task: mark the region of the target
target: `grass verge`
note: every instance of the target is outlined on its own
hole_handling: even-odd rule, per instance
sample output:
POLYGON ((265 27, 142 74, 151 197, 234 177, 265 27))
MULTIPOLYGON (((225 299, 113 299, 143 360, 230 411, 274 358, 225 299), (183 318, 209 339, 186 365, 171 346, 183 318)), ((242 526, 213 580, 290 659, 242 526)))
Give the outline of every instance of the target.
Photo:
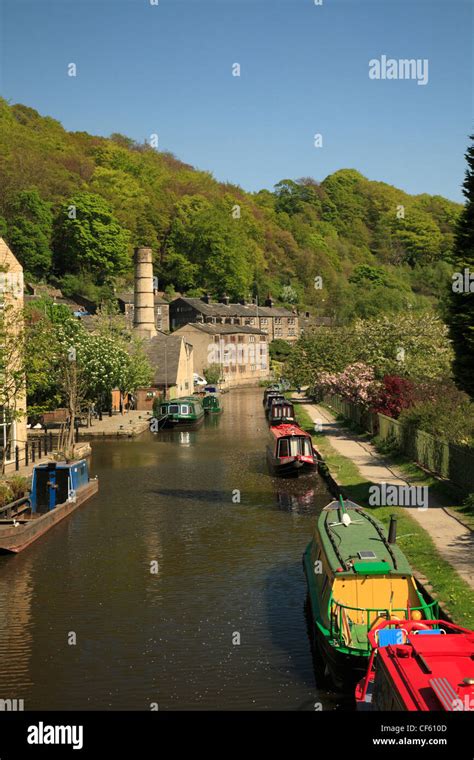
POLYGON ((413 567, 427 579, 428 590, 444 607, 454 621, 460 625, 474 628, 474 593, 470 587, 458 574, 455 570, 439 553, 428 532, 407 514, 406 509, 397 507, 371 507, 368 503, 369 489, 371 482, 364 479, 355 464, 348 458, 340 455, 331 445, 323 433, 315 433, 314 424, 309 414, 299 405, 294 405, 299 425, 312 435, 314 445, 323 458, 332 476, 345 491, 348 497, 365 508, 375 510, 381 522, 388 526, 391 514, 396 514, 398 518, 398 542, 413 567))

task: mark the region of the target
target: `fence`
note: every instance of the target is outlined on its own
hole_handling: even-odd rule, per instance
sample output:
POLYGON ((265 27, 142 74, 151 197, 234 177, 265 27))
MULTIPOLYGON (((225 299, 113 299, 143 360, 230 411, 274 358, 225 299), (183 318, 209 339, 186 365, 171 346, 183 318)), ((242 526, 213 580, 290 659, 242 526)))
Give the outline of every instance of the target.
POLYGON ((467 494, 474 492, 474 449, 466 448, 441 440, 426 432, 400 422, 385 415, 366 410, 351 402, 346 401, 336 396, 325 396, 323 400, 339 414, 359 424, 372 434, 377 435, 381 441, 394 440, 401 452, 425 469, 441 477, 449 480, 467 494))
MULTIPOLYGON (((14 445, 12 457, 10 445, 7 446, 7 470, 19 471, 20 467, 27 466, 33 464, 57 449, 59 445, 60 431, 44 431, 30 434, 24 446, 14 445)), ((75 427, 75 441, 78 442, 79 438, 79 433, 78 424, 75 427)))

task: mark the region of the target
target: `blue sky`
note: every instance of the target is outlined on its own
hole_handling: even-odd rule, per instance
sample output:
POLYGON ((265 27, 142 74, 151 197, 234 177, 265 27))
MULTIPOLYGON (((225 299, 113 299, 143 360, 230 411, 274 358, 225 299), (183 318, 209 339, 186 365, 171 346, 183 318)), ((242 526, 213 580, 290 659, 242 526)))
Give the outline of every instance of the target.
POLYGON ((141 141, 157 132, 160 149, 172 151, 181 160, 211 172, 218 180, 234 182, 249 190, 271 187, 282 178, 311 176, 318 180, 343 167, 356 168, 371 179, 384 181, 414 193, 429 192, 461 201, 461 185, 465 168, 464 154, 472 127, 472 92, 473 48, 472 3, 465 0, 324 0, 320 7, 311 0, 160 0, 157 6, 146 0, 0 0, 0 94, 12 102, 21 102, 61 121, 67 129, 106 135, 117 131, 141 141), (429 82, 425 87, 412 80, 373 80, 368 77, 369 60, 382 57, 428 59, 429 82), (68 77, 66 67, 72 62, 77 65, 77 77, 68 77), (314 134, 322 134, 323 148, 314 147, 314 134), (240 63, 241 77, 232 76, 232 64, 240 63))

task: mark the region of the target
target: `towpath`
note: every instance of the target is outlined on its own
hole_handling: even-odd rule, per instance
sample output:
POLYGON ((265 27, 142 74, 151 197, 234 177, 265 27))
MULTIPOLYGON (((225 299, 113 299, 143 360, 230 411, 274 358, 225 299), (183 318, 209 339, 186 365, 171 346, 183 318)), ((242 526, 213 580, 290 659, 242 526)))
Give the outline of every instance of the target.
MULTIPOLYGON (((355 464, 364 480, 376 484, 383 483, 397 485, 417 485, 409 481, 398 468, 384 460, 370 443, 363 441, 354 433, 338 423, 334 415, 322 406, 312 403, 300 396, 300 402, 313 421, 321 424, 323 434, 334 449, 341 455, 351 460, 355 464)), ((448 513, 435 497, 429 493, 429 508, 424 510, 414 507, 408 507, 410 515, 429 533, 441 556, 453 566, 461 577, 474 589, 474 533, 448 513)), ((338 474, 332 473, 336 480, 338 474)))

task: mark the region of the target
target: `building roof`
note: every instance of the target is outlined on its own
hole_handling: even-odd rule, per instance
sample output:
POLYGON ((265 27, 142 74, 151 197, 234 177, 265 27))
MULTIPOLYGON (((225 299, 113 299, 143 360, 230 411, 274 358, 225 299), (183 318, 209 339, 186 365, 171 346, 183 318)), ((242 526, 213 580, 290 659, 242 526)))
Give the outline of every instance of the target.
POLYGON ((178 301, 183 301, 202 313, 204 316, 227 317, 257 317, 276 317, 281 316, 292 317, 296 316, 293 312, 281 307, 269 307, 252 304, 240 304, 210 303, 209 304, 198 298, 192 298, 180 297, 171 302, 174 304, 178 301))
MULTIPOLYGON (((123 292, 115 294, 116 299, 123 302, 125 304, 134 304, 134 293, 132 290, 127 292, 123 292)), ((159 295, 155 293, 154 296, 154 304, 162 304, 169 305, 169 302, 159 295)))
POLYGON ((267 336, 267 333, 260 329, 255 327, 227 324, 197 323, 191 322, 177 329, 174 334, 184 331, 189 330, 189 328, 208 334, 213 335, 238 334, 249 334, 267 336))
POLYGON ((185 343, 183 336, 172 335, 168 335, 159 331, 156 335, 144 342, 143 348, 151 364, 154 373, 152 383, 154 385, 176 385, 181 351, 183 342, 185 343))

